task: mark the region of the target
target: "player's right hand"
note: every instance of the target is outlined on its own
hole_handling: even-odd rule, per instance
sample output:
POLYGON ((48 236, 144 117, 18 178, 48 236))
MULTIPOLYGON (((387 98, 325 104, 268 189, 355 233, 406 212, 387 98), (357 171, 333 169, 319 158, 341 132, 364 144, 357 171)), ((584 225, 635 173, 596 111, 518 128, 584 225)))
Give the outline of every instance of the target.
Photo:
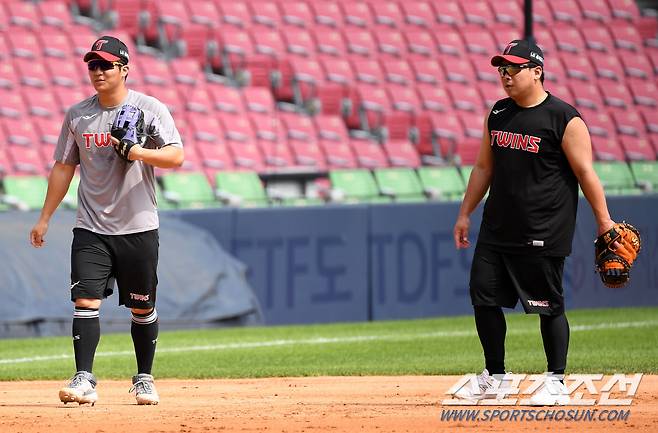
POLYGON ((470 242, 468 238, 470 223, 470 217, 463 215, 458 216, 458 217, 453 230, 454 239, 456 248, 459 249, 466 248, 470 246, 470 242))
POLYGON ((30 241, 33 246, 37 248, 42 247, 45 241, 44 237, 48 229, 48 223, 43 221, 38 221, 32 229, 30 233, 30 241))

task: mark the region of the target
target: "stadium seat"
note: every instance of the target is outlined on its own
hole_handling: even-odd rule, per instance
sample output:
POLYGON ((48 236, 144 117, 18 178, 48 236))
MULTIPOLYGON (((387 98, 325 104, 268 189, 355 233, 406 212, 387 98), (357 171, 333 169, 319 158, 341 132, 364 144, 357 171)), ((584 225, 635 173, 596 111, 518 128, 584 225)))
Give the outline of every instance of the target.
POLYGON ((582 29, 585 34, 586 34, 585 43, 588 49, 592 51, 613 53, 615 51, 614 42, 609 31, 607 26, 599 25, 588 25, 582 29))
POLYGON ((456 166, 446 166, 444 167, 421 167, 417 169, 423 192, 432 200, 460 200, 465 191, 465 184, 456 166))
POLYGON ((14 1, 10 1, 6 2, 3 2, 11 25, 20 27, 31 30, 36 30, 41 21, 36 5, 32 2, 14 1))
POLYGON ((606 24, 611 20, 611 12, 606 0, 578 0, 577 2, 581 10, 584 19, 593 21, 597 23, 606 24))
POLYGON ((636 185, 641 187, 647 191, 652 191, 654 192, 658 190, 658 162, 654 161, 631 161, 630 164, 631 171, 635 180, 636 185))
MULTIPOLYGON (((517 1, 513 0, 498 0, 489 2, 495 19, 496 30, 494 34, 503 29, 497 28, 503 25, 510 28, 518 27, 519 23, 522 23, 524 19, 522 7, 520 8, 517 1)), ((533 17, 538 15, 534 13, 537 8, 537 3, 544 3, 542 2, 533 2, 533 17)), ((518 37, 507 38, 505 45, 509 42, 517 38, 518 37)), ((540 14, 538 18, 534 18, 536 22, 541 22, 541 17, 544 16, 540 14)))
POLYGON ((326 56, 331 57, 343 57, 347 52, 347 48, 344 40, 340 32, 328 30, 329 31, 320 31, 323 29, 317 29, 313 35, 315 39, 316 53, 317 57, 322 57, 326 56))
POLYGON ((615 18, 626 20, 632 23, 637 22, 640 15, 636 2, 632 0, 608 0, 611 12, 612 17, 615 18))
POLYGON ((236 28, 240 28, 244 29, 250 26, 251 22, 251 12, 247 1, 236 1, 226 2, 223 1, 219 2, 215 2, 223 23, 233 26, 236 28))
POLYGON ((375 33, 378 49, 378 55, 380 59, 388 58, 395 59, 405 58, 407 54, 407 41, 405 38, 403 33, 394 29, 386 29, 375 33))
POLYGON ((40 209, 43 205, 47 191, 48 183, 45 176, 26 176, 8 175, 3 178, 4 191, 6 195, 4 201, 21 210, 35 210, 40 209))
POLYGON ((622 52, 641 52, 643 47, 643 42, 637 28, 631 25, 622 25, 618 26, 609 26, 616 47, 622 52))
POLYGON ((446 28, 458 28, 464 25, 465 21, 464 13, 460 7, 459 2, 447 1, 441 1, 437 2, 434 2, 434 7, 436 20, 441 27, 442 25, 441 31, 446 30, 446 28))
POLYGON ((233 155, 234 165, 236 169, 253 171, 254 172, 261 172, 265 171, 265 163, 259 146, 257 145, 255 140, 251 141, 230 141, 227 143, 231 150, 233 155))
POLYGON ((465 21, 466 24, 471 24, 475 26, 480 26, 485 27, 495 22, 493 12, 489 6, 489 3, 485 0, 472 0, 467 2, 461 2, 460 5, 463 8, 465 21))
POLYGON ((365 169, 357 169, 353 170, 333 170, 329 172, 329 177, 334 197, 340 197, 340 201, 348 203, 364 203, 385 202, 390 201, 390 198, 380 196, 377 184, 371 172, 365 169))
POLYGON ((554 38, 558 50, 573 54, 583 53, 587 50, 585 39, 578 28, 563 28, 562 27, 554 29, 554 38))
POLYGON ((620 55, 619 58, 622 64, 626 76, 634 79, 655 81, 653 72, 653 68, 649 59, 645 56, 643 52, 639 52, 632 55, 620 55))
POLYGON ((422 202, 426 201, 421 184, 415 171, 409 168, 388 168, 384 169, 378 169, 374 170, 375 179, 382 194, 393 199, 395 202, 422 202))
POLYGON ((609 194, 620 194, 624 195, 641 193, 641 189, 635 185, 635 181, 632 173, 627 163, 623 162, 601 162, 595 161, 593 164, 596 172, 600 179, 606 193, 609 194))
POLYGON ((407 140, 387 140, 382 146, 388 158, 391 167, 408 167, 415 168, 421 166, 421 161, 418 152, 412 143, 407 140))
POLYGON ((593 155, 595 160, 604 161, 626 161, 626 156, 624 150, 621 145, 619 140, 616 135, 610 137, 606 137, 594 135, 591 135, 591 139, 593 155))
POLYGON ((254 25, 260 29, 279 28, 282 21, 281 13, 276 2, 270 1, 260 1, 256 3, 252 2, 248 2, 251 10, 252 22, 254 25))
POLYGON ((627 160, 631 161, 644 160, 656 160, 656 152, 651 143, 645 135, 638 136, 618 135, 620 142, 627 160))
MULTIPOLYGON (((313 10, 314 19, 317 24, 328 27, 334 30, 340 28, 344 25, 344 17, 342 11, 338 3, 332 2, 313 2, 309 4, 313 10)), ((323 31, 323 28, 319 28, 318 31, 323 31)))
MULTIPOLYGON (((405 18, 399 5, 394 1, 373 0, 369 2, 376 25, 386 27, 382 29, 377 33, 389 31, 393 28, 399 28, 404 26, 405 18)), ((433 15, 430 21, 434 20, 433 15)))
POLYGON ((161 180, 166 198, 173 201, 181 208, 199 208, 218 207, 220 204, 216 200, 213 190, 205 175, 200 172, 166 172, 161 176, 161 180))
POLYGON ((407 57, 411 59, 432 59, 437 52, 437 44, 434 37, 430 31, 418 30, 412 29, 414 30, 405 30, 404 34, 406 39, 407 47, 407 57))
POLYGON ((431 28, 435 19, 431 2, 425 1, 411 0, 413 1, 406 1, 400 2, 403 16, 405 21, 408 25, 415 26, 422 28, 431 28))
POLYGON ((351 147, 347 141, 337 141, 321 139, 319 145, 323 152, 326 158, 328 170, 349 169, 358 168, 359 166, 353 151, 351 147))
MULTIPOLYGON (((212 170, 230 170, 234 168, 233 156, 231 154, 228 145, 223 142, 218 142, 214 143, 203 141, 199 141, 195 145, 199 154, 202 159, 204 168, 212 170)), ((190 142, 186 140, 185 143, 186 149, 190 142)))
POLYGON ((205 26, 212 29, 218 27, 221 20, 220 13, 214 1, 210 0, 186 0, 185 2, 191 22, 205 26))
POLYGON ((268 199, 265 190, 261 181, 257 174, 251 171, 227 171, 217 173, 216 178, 217 195, 224 203, 235 206, 247 207, 260 206, 268 206, 268 199))
POLYGON ((582 16, 577 4, 574 0, 552 0, 549 3, 553 13, 553 18, 556 24, 560 25, 562 27, 566 26, 579 27, 582 23, 582 16))
POLYGON ((378 143, 372 140, 364 139, 351 139, 350 144, 358 162, 361 167, 371 169, 389 167, 388 159, 381 144, 378 143))
POLYGON ((312 28, 314 24, 313 12, 308 3, 301 1, 292 1, 290 2, 281 2, 280 5, 282 13, 282 22, 287 25, 296 27, 307 28, 312 28))
POLYGON ((40 23, 49 26, 66 29, 73 23, 73 19, 66 1, 50 1, 48 2, 40 2, 36 3, 38 15, 40 19, 40 23))
POLYGON ((366 3, 360 2, 351 3, 349 4, 341 2, 340 5, 342 8, 344 19, 344 24, 348 27, 352 27, 368 29, 373 27, 374 21, 372 14, 369 7, 366 3))

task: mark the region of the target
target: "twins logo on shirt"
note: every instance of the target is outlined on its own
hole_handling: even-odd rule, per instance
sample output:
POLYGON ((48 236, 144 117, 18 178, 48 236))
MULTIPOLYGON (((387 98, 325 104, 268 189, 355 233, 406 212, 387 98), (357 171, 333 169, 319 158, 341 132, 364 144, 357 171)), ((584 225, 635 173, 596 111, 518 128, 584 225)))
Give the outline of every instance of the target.
POLYGON ((504 131, 491 130, 491 146, 494 146, 494 143, 500 147, 503 147, 512 149, 516 149, 533 153, 539 153, 539 145, 542 138, 525 134, 525 135, 504 131))
POLYGON ((90 149, 92 142, 95 146, 99 148, 106 147, 112 147, 111 134, 109 131, 104 133, 83 133, 82 135, 85 140, 85 145, 86 149, 90 149))

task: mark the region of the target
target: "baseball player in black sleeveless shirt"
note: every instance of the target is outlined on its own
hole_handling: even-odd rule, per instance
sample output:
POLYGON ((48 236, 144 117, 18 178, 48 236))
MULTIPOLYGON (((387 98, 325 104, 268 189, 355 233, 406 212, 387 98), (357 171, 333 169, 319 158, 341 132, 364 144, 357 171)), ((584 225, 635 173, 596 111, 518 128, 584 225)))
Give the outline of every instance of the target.
POLYGON ((458 396, 473 400, 495 397, 485 391, 500 386, 504 372, 506 321, 501 307, 513 308, 520 299, 526 313, 539 313, 540 327, 547 360, 547 371, 544 386, 529 400, 532 405, 568 404, 569 397, 563 381, 569 340, 569 326, 565 315, 562 282, 564 260, 570 253, 576 218, 579 184, 592 209, 601 234, 613 226, 601 184, 593 168, 590 135, 577 109, 544 90, 544 56, 539 46, 525 40, 516 40, 508 44, 503 54, 494 56, 490 63, 498 69, 502 86, 509 97, 498 101, 491 110, 485 122, 483 141, 454 228, 454 238, 457 249, 469 247, 469 216, 489 190, 471 269, 470 290, 477 331, 483 348, 486 368, 477 376, 479 389, 464 389, 458 396))

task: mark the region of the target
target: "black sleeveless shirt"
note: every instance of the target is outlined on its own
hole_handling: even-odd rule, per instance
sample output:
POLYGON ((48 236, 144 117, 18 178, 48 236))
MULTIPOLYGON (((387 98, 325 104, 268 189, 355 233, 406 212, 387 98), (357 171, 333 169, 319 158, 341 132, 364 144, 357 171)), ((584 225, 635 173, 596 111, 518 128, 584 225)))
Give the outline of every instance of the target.
POLYGON ((493 171, 489 193, 485 204, 478 242, 504 253, 555 256, 566 256, 570 254, 575 225, 578 197, 578 184, 561 145, 564 132, 569 121, 580 115, 575 108, 551 94, 541 104, 528 108, 519 107, 510 97, 499 101, 494 106, 488 119, 488 126, 493 154, 493 171))

